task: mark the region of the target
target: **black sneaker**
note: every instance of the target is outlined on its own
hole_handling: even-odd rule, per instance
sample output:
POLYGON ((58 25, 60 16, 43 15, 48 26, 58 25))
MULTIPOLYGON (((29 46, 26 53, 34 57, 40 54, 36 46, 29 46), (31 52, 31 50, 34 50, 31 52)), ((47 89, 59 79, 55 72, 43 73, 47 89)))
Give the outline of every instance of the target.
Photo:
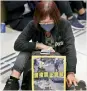
POLYGON ((81 24, 75 16, 74 15, 72 19, 69 19, 69 21, 71 25, 72 29, 74 29, 78 30, 85 29, 84 25, 81 24))
POLYGON ((78 88, 80 88, 76 90, 81 90, 84 91, 82 90, 87 91, 86 87, 86 83, 82 80, 81 79, 78 83, 78 88))
POLYGON ((87 91, 86 87, 86 83, 82 80, 80 80, 77 85, 79 86, 74 86, 73 84, 70 88, 69 86, 67 90, 71 91, 75 90, 73 91, 81 91, 79 90, 83 91, 87 91))
POLYGON ((6 83, 5 88, 4 86, 4 90, 19 90, 19 84, 17 80, 11 79, 9 78, 6 83))

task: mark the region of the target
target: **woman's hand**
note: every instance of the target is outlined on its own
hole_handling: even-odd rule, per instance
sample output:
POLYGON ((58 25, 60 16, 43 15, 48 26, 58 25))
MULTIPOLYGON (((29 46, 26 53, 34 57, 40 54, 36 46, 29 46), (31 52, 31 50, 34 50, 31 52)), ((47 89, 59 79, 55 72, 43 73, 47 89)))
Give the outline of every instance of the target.
POLYGON ((48 46, 50 47, 46 50, 50 50, 50 52, 55 52, 55 51, 52 47, 48 46))
POLYGON ((55 51, 52 47, 45 45, 42 43, 36 43, 36 49, 46 50, 50 50, 51 52, 55 52, 55 51))
POLYGON ((77 79, 75 78, 75 74, 73 72, 69 72, 71 73, 68 73, 66 81, 67 81, 67 86, 70 87, 73 83, 76 87, 77 85, 77 79))

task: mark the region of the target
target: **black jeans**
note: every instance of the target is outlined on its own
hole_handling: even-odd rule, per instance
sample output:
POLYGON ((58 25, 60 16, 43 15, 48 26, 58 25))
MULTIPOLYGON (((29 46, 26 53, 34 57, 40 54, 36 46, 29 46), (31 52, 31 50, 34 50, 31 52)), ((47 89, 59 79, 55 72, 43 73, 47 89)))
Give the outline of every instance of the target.
POLYGON ((31 69, 31 53, 29 52, 20 52, 19 55, 18 55, 16 60, 12 69, 13 69, 19 72, 20 73, 22 73, 25 69, 25 68, 28 63, 29 69, 31 69))
POLYGON ((68 17, 73 16, 73 14, 72 10, 71 5, 75 8, 76 8, 77 11, 81 9, 82 8, 83 8, 82 2, 80 1, 69 1, 71 2, 67 1, 55 1, 55 2, 57 6, 60 11, 61 14, 66 13, 64 14, 68 17))

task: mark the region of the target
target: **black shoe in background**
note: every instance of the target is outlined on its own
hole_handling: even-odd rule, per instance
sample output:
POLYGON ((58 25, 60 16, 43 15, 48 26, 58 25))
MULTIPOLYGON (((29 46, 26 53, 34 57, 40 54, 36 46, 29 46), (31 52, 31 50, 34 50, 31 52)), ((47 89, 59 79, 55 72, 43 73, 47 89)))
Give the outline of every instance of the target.
POLYGON ((19 84, 18 80, 11 79, 9 78, 6 83, 5 88, 4 86, 4 90, 19 90, 19 84))
POLYGON ((77 85, 79 86, 76 86, 72 85, 71 87, 67 87, 67 90, 72 91, 81 91, 79 90, 83 91, 87 91, 86 86, 86 85, 85 81, 81 80, 80 80, 77 85))

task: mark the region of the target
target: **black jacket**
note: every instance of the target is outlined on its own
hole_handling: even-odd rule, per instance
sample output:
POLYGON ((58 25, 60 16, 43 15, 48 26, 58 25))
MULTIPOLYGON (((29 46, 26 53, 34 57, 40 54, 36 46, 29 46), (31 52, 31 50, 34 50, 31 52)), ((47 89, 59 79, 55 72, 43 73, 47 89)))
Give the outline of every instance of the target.
MULTIPOLYGON (((76 72, 76 65, 77 61, 76 56, 76 52, 74 42, 74 38, 71 27, 70 23, 66 20, 62 19, 61 18, 58 24, 55 24, 54 28, 51 30, 51 32, 55 40, 55 42, 57 46, 55 48, 56 52, 58 52, 62 55, 65 55, 66 56, 67 66, 67 72, 76 72)), ((41 28, 39 24, 38 24, 37 28, 34 24, 34 21, 30 21, 32 22, 29 22, 27 26, 25 27, 23 31, 19 36, 16 41, 14 45, 14 49, 18 51, 29 52, 31 52, 35 50, 36 42, 43 43, 45 43, 45 36, 44 32, 45 33, 43 29, 41 28), (28 42, 32 39, 33 42, 28 42)))

